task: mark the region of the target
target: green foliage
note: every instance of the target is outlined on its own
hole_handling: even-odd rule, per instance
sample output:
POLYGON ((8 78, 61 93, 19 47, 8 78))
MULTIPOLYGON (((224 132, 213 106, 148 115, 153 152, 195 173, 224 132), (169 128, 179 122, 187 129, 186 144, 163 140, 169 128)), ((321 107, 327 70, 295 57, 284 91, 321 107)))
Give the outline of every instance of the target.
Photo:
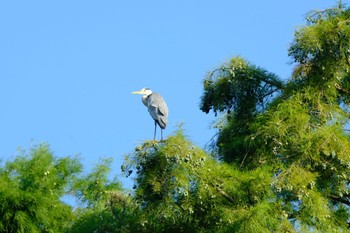
POLYGON ((118 181, 116 177, 111 181, 109 181, 108 176, 110 170, 110 166, 112 159, 109 158, 101 160, 93 169, 92 172, 78 179, 75 183, 75 191, 74 196, 77 197, 81 204, 85 204, 89 207, 92 207, 101 203, 105 203, 109 197, 110 193, 116 190, 121 190, 121 185, 119 181, 118 181))
POLYGON ((68 224, 73 217, 71 207, 60 200, 70 185, 70 181, 80 172, 81 166, 76 158, 67 158, 55 159, 46 145, 42 145, 33 149, 28 156, 24 154, 19 156, 12 162, 7 162, 0 172, 0 232, 62 232, 64 226, 68 224))
POLYGON ((134 215, 138 209, 129 196, 122 192, 121 185, 117 178, 111 181, 107 178, 110 168, 111 159, 104 159, 89 173, 82 175, 82 166, 77 157, 69 157, 55 158, 47 145, 43 144, 32 149, 28 155, 23 152, 13 161, 8 161, 0 169, 0 232, 10 233, 27 232, 123 232, 126 227, 131 232, 134 220, 134 215), (74 211, 70 205, 63 203, 62 198, 69 194, 79 200, 81 206, 74 211))
POLYGON ((286 219, 279 219, 280 212, 275 210, 274 194, 271 188, 272 179, 269 167, 260 168, 247 172, 240 171, 233 166, 216 161, 203 151, 195 146, 184 137, 180 129, 175 135, 169 137, 166 142, 146 142, 126 158, 124 168, 128 175, 132 170, 137 173, 135 189, 135 198, 140 205, 141 212, 138 232, 230 232, 234 229, 238 232, 268 232, 274 229, 281 228, 292 228, 286 224, 286 219), (259 216, 264 216, 261 220, 259 216))
POLYGON ((312 88, 315 93, 319 92, 319 98, 322 98, 323 102, 329 103, 340 102, 349 103, 349 87, 350 45, 349 41, 350 35, 350 9, 346 9, 340 4, 338 8, 333 8, 318 12, 312 12, 307 18, 310 25, 299 30, 295 34, 295 39, 289 50, 289 55, 298 63, 292 77, 297 84, 297 88, 312 88))
POLYGON ((230 62, 215 70, 208 75, 204 81, 204 94, 202 97, 201 110, 207 113, 212 109, 214 113, 221 112, 233 112, 237 115, 241 116, 250 117, 264 109, 269 98, 277 91, 284 88, 283 82, 280 81, 275 74, 270 73, 263 69, 250 64, 241 57, 233 57, 230 62))
MULTIPOLYGON (((297 31, 289 53, 297 64, 290 80, 284 84, 275 77, 269 80, 268 72, 257 73, 246 83, 242 82, 242 77, 249 77, 252 72, 248 68, 240 69, 251 66, 240 58, 234 58, 227 67, 238 67, 241 73, 229 72, 221 72, 213 78, 211 73, 204 81, 204 95, 202 99, 201 109, 206 112, 212 109, 215 113, 221 113, 225 120, 220 127, 213 152, 224 161, 234 165, 244 171, 255 170, 259 167, 270 167, 271 187, 275 195, 275 208, 281 211, 296 232, 348 232, 350 197, 349 183, 350 165, 350 145, 347 127, 349 123, 349 101, 350 87, 349 83, 350 53, 350 10, 341 5, 337 7, 323 11, 310 13, 307 19, 309 24, 297 31), (268 96, 260 93, 269 94, 269 99, 259 102, 255 96, 268 96), (271 91, 261 92, 261 87, 269 86, 271 91), (275 90, 279 90, 279 95, 272 94, 275 90), (238 82, 246 85, 238 86, 238 82)), ((234 232, 242 228, 234 228, 234 232)), ((264 232, 260 228, 258 232, 264 232)))
POLYGON ((135 226, 138 221, 138 207, 130 197, 121 191, 116 190, 107 192, 106 198, 104 202, 98 201, 99 205, 94 204, 94 207, 80 207, 75 211, 76 219, 73 224, 70 228, 65 231, 68 233, 78 233, 82 232, 86 233, 123 232, 137 232, 135 226))
POLYGON ((76 180, 74 188, 74 196, 79 199, 80 207, 74 211, 76 219, 66 232, 71 233, 78 233, 82 232, 86 233, 111 232, 133 232, 132 230, 137 217, 138 207, 131 198, 130 196, 123 192, 120 182, 115 178, 110 181, 108 177, 110 170, 111 159, 102 159, 93 169, 91 173, 80 177, 76 180))
POLYGON ((263 69, 250 64, 241 57, 235 57, 227 64, 211 72, 204 81, 204 93, 202 97, 201 110, 207 113, 212 109, 216 115, 218 112, 225 113, 225 118, 224 125, 218 126, 220 132, 216 144, 218 151, 218 156, 229 162, 242 163, 250 164, 250 154, 254 152, 250 146, 243 139, 242 135, 250 135, 251 133, 249 126, 255 119, 257 115, 265 110, 271 98, 284 89, 284 84, 272 73, 270 73, 263 69))

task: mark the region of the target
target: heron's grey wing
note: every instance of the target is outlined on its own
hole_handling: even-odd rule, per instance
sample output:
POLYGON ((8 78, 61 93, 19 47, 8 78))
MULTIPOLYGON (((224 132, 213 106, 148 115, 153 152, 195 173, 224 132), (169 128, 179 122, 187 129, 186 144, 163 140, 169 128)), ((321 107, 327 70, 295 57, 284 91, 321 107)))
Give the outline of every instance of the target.
POLYGON ((148 107, 152 106, 153 107, 158 108, 159 111, 162 115, 167 117, 168 115, 168 108, 162 96, 157 93, 152 93, 149 98, 148 101, 148 107))
POLYGON ((153 93, 149 96, 148 101, 148 110, 154 120, 158 123, 160 127, 164 129, 167 126, 168 122, 168 118, 167 120, 168 114, 168 109, 166 104, 162 96, 157 93, 153 93))

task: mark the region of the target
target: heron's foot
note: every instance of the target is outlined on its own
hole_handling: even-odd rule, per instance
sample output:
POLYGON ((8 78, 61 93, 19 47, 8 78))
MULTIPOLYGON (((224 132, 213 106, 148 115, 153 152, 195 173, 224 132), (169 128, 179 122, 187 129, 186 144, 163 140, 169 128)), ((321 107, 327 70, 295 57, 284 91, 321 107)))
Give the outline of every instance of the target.
POLYGON ((148 140, 144 142, 144 145, 147 146, 151 146, 161 143, 166 143, 167 139, 162 139, 160 140, 148 140))
POLYGON ((155 140, 148 140, 144 141, 144 144, 147 145, 152 145, 157 143, 159 141, 155 140))

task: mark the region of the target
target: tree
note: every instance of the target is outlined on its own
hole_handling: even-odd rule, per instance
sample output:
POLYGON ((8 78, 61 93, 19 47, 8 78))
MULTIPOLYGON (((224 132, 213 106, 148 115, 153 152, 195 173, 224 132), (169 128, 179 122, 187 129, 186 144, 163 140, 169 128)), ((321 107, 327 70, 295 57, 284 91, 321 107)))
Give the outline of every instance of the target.
POLYGON ((78 157, 68 157, 56 158, 50 150, 48 145, 42 144, 31 149, 29 154, 23 152, 12 161, 8 161, 0 169, 0 232, 12 233, 27 232, 108 232, 123 232, 126 227, 131 231, 132 221, 134 207, 131 198, 123 192, 120 182, 116 179, 110 181, 107 176, 110 169, 111 158, 102 160, 88 173, 82 175, 82 167, 78 157), (73 210, 71 205, 64 203, 61 198, 69 195, 76 198, 80 208, 73 210))
POLYGON ((244 172, 226 163, 221 163, 214 159, 204 151, 193 145, 189 140, 184 137, 182 130, 180 130, 168 138, 166 142, 160 143, 149 141, 136 148, 134 152, 127 157, 123 169, 128 175, 133 171, 137 172, 135 188, 135 198, 140 207, 139 219, 136 225, 137 232, 264 232, 276 230, 289 230, 293 227, 282 214, 275 202, 268 201, 276 197, 270 186, 271 180, 270 167, 257 168, 253 171, 244 172))
POLYGON ((131 197, 124 192, 120 183, 116 177, 111 181, 107 178, 110 171, 111 159, 104 159, 93 168, 92 172, 84 176, 79 177, 75 183, 74 189, 74 196, 77 198, 80 205, 74 212, 75 218, 73 224, 65 231, 69 233, 78 233, 82 232, 86 233, 111 232, 137 232, 133 230, 134 222, 137 222, 137 215, 138 207, 134 202, 131 197))
POLYGON ((7 162, 0 170, 0 232, 62 232, 65 226, 69 224, 73 218, 73 214, 69 205, 62 202, 60 198, 66 194, 74 179, 81 170, 81 165, 76 158, 69 158, 69 157, 57 159, 53 156, 47 145, 41 145, 31 150, 29 155, 24 154, 20 155, 12 162, 7 162))
POLYGON ((223 114, 224 122, 219 129, 218 136, 213 147, 223 161, 239 166, 241 170, 253 170, 259 167, 271 166, 272 189, 275 194, 274 202, 279 203, 279 207, 294 226, 294 231, 331 232, 347 232, 350 219, 349 213, 350 199, 349 187, 350 163, 350 151, 349 134, 347 128, 349 122, 350 52, 350 9, 340 4, 339 7, 311 13, 307 16, 308 25, 298 30, 288 53, 294 60, 296 65, 291 79, 285 83, 266 71, 251 65, 241 58, 235 58, 227 65, 210 74, 204 81, 204 93, 202 100, 201 109, 207 113, 210 109, 223 114))

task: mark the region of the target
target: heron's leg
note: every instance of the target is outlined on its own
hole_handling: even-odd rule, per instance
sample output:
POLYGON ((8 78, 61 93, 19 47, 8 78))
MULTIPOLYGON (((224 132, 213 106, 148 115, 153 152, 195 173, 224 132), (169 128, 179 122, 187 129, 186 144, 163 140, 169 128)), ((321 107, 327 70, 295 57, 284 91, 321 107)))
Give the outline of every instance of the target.
POLYGON ((161 141, 163 141, 163 129, 161 129, 161 141))
POLYGON ((154 139, 153 140, 157 139, 156 138, 156 132, 157 122, 155 120, 155 124, 154 135, 154 139))

